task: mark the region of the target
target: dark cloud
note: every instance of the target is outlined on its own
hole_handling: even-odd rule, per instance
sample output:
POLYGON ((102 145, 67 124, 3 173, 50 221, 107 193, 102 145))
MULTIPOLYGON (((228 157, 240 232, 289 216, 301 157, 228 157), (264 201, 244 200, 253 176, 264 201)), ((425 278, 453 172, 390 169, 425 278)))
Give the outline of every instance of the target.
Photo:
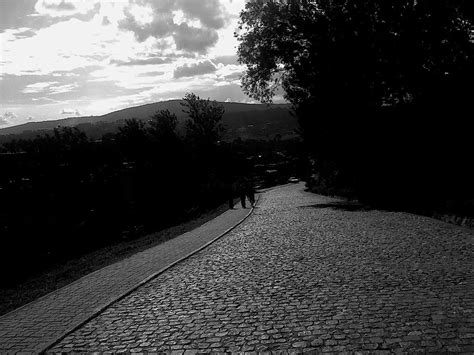
POLYGON ((152 72, 147 72, 138 74, 137 76, 140 77, 145 77, 160 76, 166 73, 162 71, 150 71, 152 72))
POLYGON ((217 42, 218 38, 217 30, 224 27, 228 19, 228 15, 225 10, 220 4, 219 0, 165 0, 161 1, 147 0, 135 0, 135 4, 139 6, 150 6, 153 12, 153 20, 149 23, 144 24, 139 22, 134 16, 131 9, 125 9, 125 19, 119 22, 119 27, 122 29, 132 31, 138 41, 142 42, 151 37, 159 39, 172 35, 174 39, 177 49, 187 52, 204 53, 217 42), (182 11, 185 20, 199 20, 201 27, 192 27, 184 22, 179 24, 173 22, 173 12, 178 10, 182 11))
POLYGON ((174 24, 173 22, 172 7, 165 7, 170 2, 151 2, 154 13, 153 19, 151 23, 141 24, 136 20, 134 16, 130 11, 130 9, 125 9, 125 18, 119 22, 119 27, 126 30, 132 31, 138 41, 142 42, 151 37, 161 38, 169 35, 173 32, 174 24))
POLYGON ((116 60, 112 60, 111 59, 110 64, 114 64, 120 66, 124 66, 145 65, 149 65, 164 64, 172 62, 173 61, 169 58, 153 57, 149 58, 141 59, 130 59, 126 61, 116 60))
POLYGON ((203 1, 189 0, 177 0, 177 7, 183 11, 187 17, 200 20, 201 24, 206 27, 214 29, 219 29, 225 26, 226 19, 226 14, 224 9, 220 4, 219 0, 207 0, 203 1))
POLYGON ((1 79, 1 87, 9 88, 6 90, 0 90, 0 102, 6 105, 29 104, 33 103, 31 95, 22 93, 26 86, 40 82, 55 81, 55 77, 43 75, 18 75, 4 74, 1 79))
POLYGON ((0 117, 0 126, 7 125, 11 123, 11 120, 13 120, 17 118, 17 115, 9 110, 2 115, 0 117))
POLYGON ((36 32, 30 29, 24 31, 15 33, 14 35, 16 39, 20 39, 32 37, 36 34, 36 32))
POLYGON ((76 10, 76 8, 74 4, 70 2, 65 0, 62 0, 58 3, 52 3, 44 2, 43 5, 46 9, 61 11, 72 11, 76 10))
POLYGON ((103 16, 102 21, 102 25, 107 26, 111 24, 111 23, 108 17, 107 16, 103 16))
POLYGON ((237 72, 233 73, 223 76, 225 77, 223 78, 227 81, 233 81, 239 79, 240 79, 240 78, 242 74, 243 73, 237 72))
POLYGON ((178 50, 190 51, 191 52, 205 53, 208 49, 216 44, 218 40, 218 35, 216 31, 212 29, 191 27, 184 23, 178 26, 174 36, 175 43, 178 50))
POLYGON ((38 0, 35 5, 35 9, 38 14, 55 17, 74 16, 82 14, 86 14, 92 12, 97 12, 100 8, 100 3, 98 2, 85 1, 69 0, 38 0))
POLYGON ((214 63, 218 64, 220 63, 224 65, 237 65, 238 63, 238 57, 235 55, 230 55, 226 56, 219 56, 214 58, 213 61, 214 63))
MULTIPOLYGON (((68 20, 74 18, 84 21, 89 21, 94 17, 100 7, 100 4, 96 4, 92 10, 86 13, 72 13, 69 9, 67 12, 64 8, 69 6, 63 4, 63 10, 59 9, 51 10, 58 12, 64 12, 63 16, 59 17, 54 17, 43 14, 39 14, 35 11, 35 7, 38 3, 38 0, 0 0, 0 33, 7 29, 13 29, 28 28, 31 30, 36 30, 54 25, 59 22, 68 20)), ((32 32, 28 32, 19 34, 23 37, 28 37, 32 32)), ((41 5, 44 9, 48 10, 45 6, 41 5)))
POLYGON ((189 77, 194 76, 211 73, 217 70, 215 64, 208 60, 200 62, 194 64, 188 65, 184 65, 176 68, 174 72, 174 78, 189 77))
POLYGON ((36 0, 16 0, 12 1, 8 0, 0 0, 0 33, 4 30, 9 28, 13 28, 30 27, 28 15, 33 14, 36 0))

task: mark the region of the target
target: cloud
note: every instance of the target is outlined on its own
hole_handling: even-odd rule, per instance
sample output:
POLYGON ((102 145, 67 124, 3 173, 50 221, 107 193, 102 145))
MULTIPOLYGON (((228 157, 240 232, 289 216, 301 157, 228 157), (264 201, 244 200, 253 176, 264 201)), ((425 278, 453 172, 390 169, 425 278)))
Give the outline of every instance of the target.
POLYGON ((194 76, 211 73, 216 72, 217 68, 214 63, 209 60, 204 61, 193 64, 188 65, 186 64, 182 66, 176 68, 174 72, 174 78, 189 77, 194 76))
POLYGON ((15 39, 20 39, 32 37, 36 34, 36 31, 31 30, 33 29, 26 28, 22 28, 17 30, 19 32, 14 33, 15 39))
POLYGON ((6 111, 3 115, 0 116, 0 126, 2 126, 10 124, 13 119, 14 121, 17 117, 18 116, 14 113, 10 111, 6 111))
POLYGON ((238 60, 237 55, 228 55, 224 56, 216 56, 213 60, 213 62, 217 64, 230 65, 236 65, 238 64, 238 60))
POLYGON ((163 71, 150 71, 152 72, 148 72, 138 73, 137 75, 138 77, 142 77, 159 76, 163 75, 166 73, 163 71))
POLYGON ((173 61, 169 58, 153 57, 155 58, 137 59, 130 59, 125 61, 112 59, 109 64, 114 64, 120 66, 124 66, 145 65, 151 65, 164 64, 172 62, 173 61))
POLYGON ((203 26, 214 29, 219 29, 224 27, 227 18, 225 10, 220 3, 219 0, 208 0, 204 1, 188 0, 178 0, 177 3, 178 8, 180 8, 186 16, 191 18, 198 19, 203 26))
POLYGON ((57 86, 54 86, 50 88, 50 93, 52 94, 56 94, 65 93, 73 91, 78 87, 78 84, 76 83, 72 83, 74 84, 69 84, 57 86))
POLYGON ((240 72, 235 72, 224 76, 223 78, 227 81, 231 81, 230 82, 237 80, 240 80, 242 73, 240 72))
POLYGON ((60 82, 54 81, 48 82, 41 82, 27 85, 22 91, 22 93, 27 94, 36 94, 46 92, 50 94, 56 94, 68 92, 72 91, 79 86, 77 83, 61 85, 56 85, 60 82))
POLYGON ((103 26, 107 26, 111 24, 111 22, 108 17, 109 16, 103 16, 102 20, 102 24, 103 26))
POLYGON ((96 9, 100 6, 99 1, 91 0, 74 1, 72 0, 38 0, 35 6, 35 9, 38 14, 51 16, 52 17, 59 17, 70 16, 78 14, 86 14, 92 10, 96 9))
POLYGON ((192 52, 205 53, 208 49, 216 44, 218 40, 218 35, 216 31, 212 29, 191 27, 186 24, 187 23, 183 23, 178 26, 174 35, 173 35, 176 46, 177 49, 192 52))
POLYGON ((73 115, 80 116, 81 114, 79 110, 75 109, 62 109, 60 113, 60 114, 65 115, 73 115))
POLYGON ((57 81, 53 81, 51 82, 41 82, 27 85, 22 91, 23 93, 28 94, 40 93, 45 91, 50 87, 58 83, 57 81))
POLYGON ((172 11, 173 7, 173 1, 162 1, 156 2, 150 1, 146 1, 144 6, 141 6, 134 4, 124 9, 125 19, 119 21, 119 28, 132 31, 138 41, 142 42, 146 40, 150 37, 161 38, 168 36, 173 32, 174 26, 172 11))
POLYGON ((218 42, 218 30, 223 29, 228 22, 229 15, 221 4, 219 0, 164 0, 160 1, 150 0, 134 0, 132 4, 124 9, 125 18, 119 21, 119 28, 133 32, 139 42, 145 41, 151 37, 157 40, 172 36, 177 49, 186 52, 206 53, 208 49, 218 42))

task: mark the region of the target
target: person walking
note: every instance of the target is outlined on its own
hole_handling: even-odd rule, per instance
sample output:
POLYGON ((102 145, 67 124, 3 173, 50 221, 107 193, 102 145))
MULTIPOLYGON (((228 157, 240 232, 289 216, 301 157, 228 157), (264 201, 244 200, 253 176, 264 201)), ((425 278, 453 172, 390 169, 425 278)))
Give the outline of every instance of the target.
POLYGON ((250 180, 247 180, 246 183, 245 190, 245 194, 247 198, 248 198, 252 208, 253 207, 255 206, 255 190, 253 184, 254 183, 250 180))
POLYGON ((238 192, 240 199, 242 208, 246 209, 246 188, 245 181, 242 179, 240 179, 237 186, 238 192))

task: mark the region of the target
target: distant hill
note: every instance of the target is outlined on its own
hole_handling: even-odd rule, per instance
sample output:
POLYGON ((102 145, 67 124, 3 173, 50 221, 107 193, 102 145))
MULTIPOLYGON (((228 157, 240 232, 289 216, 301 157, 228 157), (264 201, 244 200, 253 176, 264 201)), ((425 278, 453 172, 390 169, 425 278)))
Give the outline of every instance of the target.
MULTIPOLYGON (((105 134, 116 132, 119 126, 123 125, 125 119, 135 118, 141 120, 148 120, 155 112, 165 109, 177 114, 179 127, 184 127, 184 123, 188 118, 180 104, 182 100, 170 100, 123 109, 100 116, 94 116, 74 117, 56 120, 36 122, 31 122, 16 126, 0 129, 0 144, 14 138, 28 138, 52 130, 58 126, 67 127, 77 127, 86 132, 89 137, 93 139, 99 138, 105 134)), ((221 102, 225 109, 223 120, 226 130, 225 139, 230 140, 239 137, 243 139, 270 139, 279 134, 284 138, 295 136, 294 132, 297 126, 296 119, 291 115, 287 104, 252 104, 221 102)))

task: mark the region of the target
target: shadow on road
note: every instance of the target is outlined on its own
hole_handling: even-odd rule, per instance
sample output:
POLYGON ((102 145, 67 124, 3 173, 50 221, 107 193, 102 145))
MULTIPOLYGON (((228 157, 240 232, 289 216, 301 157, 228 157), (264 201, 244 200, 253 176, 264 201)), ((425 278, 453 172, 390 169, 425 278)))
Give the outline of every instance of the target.
POLYGON ((330 208, 336 210, 351 211, 355 212, 356 211, 369 211, 373 209, 371 207, 360 203, 354 202, 332 202, 334 203, 318 204, 310 205, 306 206, 302 206, 299 208, 314 208, 319 209, 330 208))

